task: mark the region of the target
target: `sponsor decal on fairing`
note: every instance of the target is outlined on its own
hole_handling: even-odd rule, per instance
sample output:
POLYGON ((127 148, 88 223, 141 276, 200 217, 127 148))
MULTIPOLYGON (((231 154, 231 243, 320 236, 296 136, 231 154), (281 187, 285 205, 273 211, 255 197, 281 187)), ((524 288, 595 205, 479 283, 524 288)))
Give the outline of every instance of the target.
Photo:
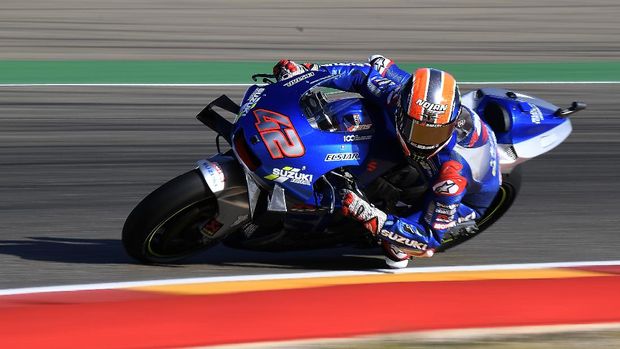
POLYGON ((533 104, 529 103, 528 103, 531 108, 530 111, 531 122, 535 124, 539 125, 543 119, 544 121, 544 117, 542 112, 539 107, 533 104))
POLYGON ((238 216, 235 221, 231 224, 231 227, 235 226, 247 220, 248 220, 248 215, 240 215, 242 216, 238 216))
POLYGON ((315 212, 317 211, 317 207, 313 205, 302 203, 296 203, 298 204, 293 204, 293 205, 290 209, 290 211, 301 212, 315 212))
POLYGON ((288 182, 297 184, 311 186, 313 179, 313 175, 304 173, 301 171, 305 170, 305 167, 301 169, 289 166, 286 166, 282 168, 273 168, 271 174, 264 177, 266 179, 274 181, 279 183, 288 182))
POLYGON ((304 74, 288 82, 284 83, 285 88, 286 87, 290 87, 300 82, 310 78, 314 76, 315 74, 314 72, 311 72, 304 74))
POLYGON ((354 153, 333 153, 327 154, 324 161, 328 162, 335 161, 346 161, 359 160, 360 158, 360 154, 356 152, 354 153))
POLYGON ((373 160, 369 162, 368 163, 366 167, 367 171, 372 172, 374 172, 377 168, 377 161, 373 160))
POLYGON ((305 152, 305 148, 297 131, 288 116, 270 110, 262 109, 258 109, 253 111, 257 121, 255 126, 261 137, 272 159, 280 159, 286 157, 292 158, 304 156, 305 152))
POLYGON ((252 222, 247 222, 242 228, 242 230, 244 234, 246 237, 250 237, 258 228, 258 225, 252 222))
POLYGON ((366 67, 371 66, 367 63, 363 63, 347 62, 337 62, 333 63, 329 63, 320 65, 323 67, 341 66, 358 67, 366 67))
POLYGON ((224 189, 225 185, 225 176, 222 170, 220 165, 216 162, 205 161, 203 169, 204 168, 208 175, 204 177, 210 189, 214 192, 218 192, 224 189))
POLYGON ((265 89, 259 87, 249 96, 247 102, 243 104, 240 111, 239 116, 244 116, 251 109, 256 106, 257 103, 260 99, 265 89))
POLYGON ((372 124, 363 124, 359 125, 354 125, 347 128, 347 131, 351 132, 368 130, 372 128, 372 124))
POLYGON ((372 138, 372 135, 359 135, 356 134, 352 135, 345 135, 343 138, 344 142, 348 142, 363 141, 368 140, 372 138))
POLYGON ((200 232, 204 235, 209 237, 213 237, 223 226, 223 223, 220 222, 216 219, 214 218, 204 223, 200 229, 200 232))

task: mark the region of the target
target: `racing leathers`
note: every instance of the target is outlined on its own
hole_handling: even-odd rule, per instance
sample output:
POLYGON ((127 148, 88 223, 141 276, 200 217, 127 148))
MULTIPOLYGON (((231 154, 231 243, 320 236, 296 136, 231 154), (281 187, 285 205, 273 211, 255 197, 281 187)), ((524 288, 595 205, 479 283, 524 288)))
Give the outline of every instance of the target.
MULTIPOLYGON (((429 159, 409 157, 409 161, 418 168, 429 184, 424 200, 423 209, 412 212, 407 216, 401 217, 384 213, 371 205, 351 191, 346 192, 343 199, 343 212, 362 222, 366 228, 381 239, 387 257, 393 261, 403 261, 412 256, 432 256, 433 252, 441 243, 446 232, 458 224, 480 218, 491 204, 501 183, 495 135, 488 125, 473 111, 463 105, 455 130, 447 144, 429 159)), ((327 82, 326 86, 345 91, 358 93, 375 104, 387 110, 390 116, 395 117, 397 111, 399 94, 402 84, 412 76, 387 59, 378 63, 374 60, 373 65, 362 63, 338 63, 313 66, 312 70, 318 69, 325 70, 336 77, 327 82)), ((407 148, 403 143, 403 151, 410 156, 407 148)))

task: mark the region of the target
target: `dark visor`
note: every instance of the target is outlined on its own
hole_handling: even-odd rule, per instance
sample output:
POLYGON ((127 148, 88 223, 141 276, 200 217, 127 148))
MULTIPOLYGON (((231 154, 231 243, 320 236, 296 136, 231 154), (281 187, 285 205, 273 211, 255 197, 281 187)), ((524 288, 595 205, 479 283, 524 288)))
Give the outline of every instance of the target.
POLYGON ((427 124, 429 123, 419 122, 414 120, 410 140, 411 143, 425 146, 437 146, 442 144, 448 140, 452 134, 455 128, 455 122, 443 125, 427 124))

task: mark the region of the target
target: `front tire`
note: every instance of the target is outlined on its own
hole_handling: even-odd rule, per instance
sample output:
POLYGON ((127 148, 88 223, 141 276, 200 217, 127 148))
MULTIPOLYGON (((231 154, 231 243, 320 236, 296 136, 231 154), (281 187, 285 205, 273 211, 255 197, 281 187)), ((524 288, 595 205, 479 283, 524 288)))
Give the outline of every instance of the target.
POLYGON ((470 231, 463 229, 457 229, 456 231, 447 233, 444 237, 441 244, 436 250, 436 252, 442 252, 459 245, 467 241, 483 232, 505 214, 512 205, 520 190, 521 184, 521 168, 516 166, 510 174, 504 174, 502 184, 493 202, 483 217, 476 221, 477 229, 470 231))
POLYGON ((199 170, 192 170, 173 179, 158 188, 141 201, 132 211, 125 222, 122 233, 122 240, 125 249, 130 256, 143 263, 158 264, 175 262, 218 243, 201 233, 201 228, 216 217, 218 210, 216 198, 205 182, 199 170))

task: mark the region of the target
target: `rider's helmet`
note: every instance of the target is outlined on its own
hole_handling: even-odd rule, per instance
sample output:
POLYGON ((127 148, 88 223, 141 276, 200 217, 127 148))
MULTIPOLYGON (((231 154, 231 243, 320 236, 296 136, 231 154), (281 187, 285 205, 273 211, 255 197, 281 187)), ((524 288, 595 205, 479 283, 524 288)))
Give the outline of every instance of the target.
POLYGON ((454 130, 461 108, 460 95, 455 78, 447 72, 431 68, 421 68, 416 70, 412 76, 403 86, 400 93, 399 106, 397 116, 397 125, 398 131, 409 152, 415 157, 429 158, 435 154, 449 142, 454 130))

